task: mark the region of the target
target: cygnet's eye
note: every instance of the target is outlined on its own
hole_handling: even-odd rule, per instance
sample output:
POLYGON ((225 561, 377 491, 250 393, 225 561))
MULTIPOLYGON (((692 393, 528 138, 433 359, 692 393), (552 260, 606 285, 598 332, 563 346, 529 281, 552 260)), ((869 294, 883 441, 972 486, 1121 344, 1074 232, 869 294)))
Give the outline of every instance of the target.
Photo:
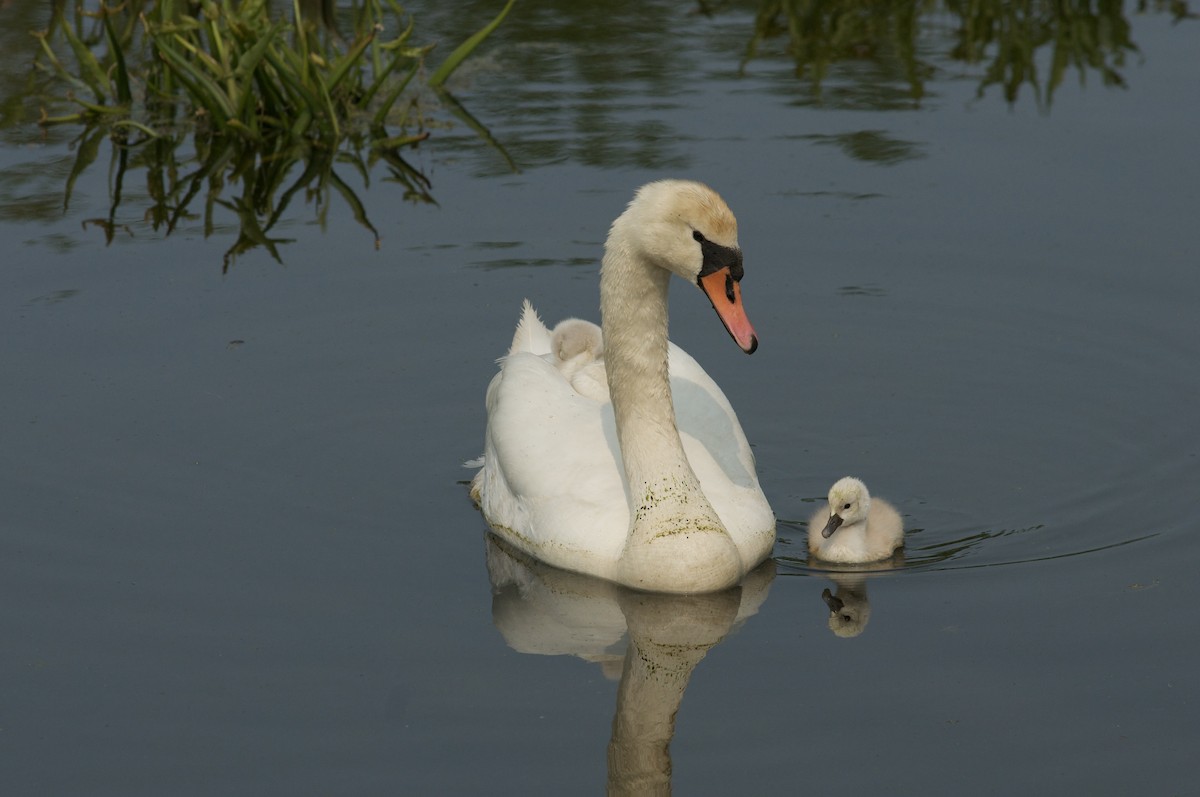
POLYGON ((846 503, 845 505, 844 503, 843 510, 848 509, 852 506, 851 505, 850 503, 846 503))
POLYGON ((693 230, 692 236, 695 241, 699 242, 703 242, 707 239, 697 230, 693 230))

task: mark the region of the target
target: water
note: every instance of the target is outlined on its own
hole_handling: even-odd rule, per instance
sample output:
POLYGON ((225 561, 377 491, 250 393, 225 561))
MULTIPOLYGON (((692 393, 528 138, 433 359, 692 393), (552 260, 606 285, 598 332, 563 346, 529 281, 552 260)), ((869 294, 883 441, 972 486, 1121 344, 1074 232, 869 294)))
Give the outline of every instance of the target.
MULTIPOLYGON (((983 68, 948 59, 951 22, 935 16, 918 39, 924 94, 917 102, 893 52, 834 64, 817 93, 773 38, 746 62, 755 7, 736 3, 708 15, 657 2, 625 7, 519 6, 454 91, 521 169, 462 126, 437 132, 413 159, 431 180, 437 205, 406 202, 402 186, 378 178, 361 194, 381 237, 380 250, 343 204, 295 208, 280 228, 282 266, 258 249, 221 268, 237 224, 225 214, 209 238, 197 218, 166 239, 140 216, 145 181, 128 177, 121 229, 110 246, 90 220, 108 212, 107 153, 79 180, 70 210, 58 211, 73 158, 65 132, 8 125, 0 152, 3 426, 0 435, 0 740, 4 794, 562 794, 672 787, 677 794, 794 792, 1194 794, 1197 631, 1198 330, 1200 169, 1195 158, 1195 21, 1125 9, 1138 51, 1124 59, 1122 90, 1070 71, 1047 108, 1025 87, 1010 105, 996 86, 976 95, 983 68), (694 290, 673 286, 672 334, 723 386, 755 447, 762 484, 781 522, 774 560, 737 592, 700 599, 647 598, 530 565, 491 548, 462 483, 483 442, 482 393, 527 296, 547 319, 597 315, 596 267, 607 226, 641 182, 667 175, 699 178, 719 189, 739 216, 747 309, 762 341, 753 358, 740 353, 694 290), (909 534, 904 565, 888 572, 837 574, 807 563, 804 522, 832 481, 852 472, 900 508, 909 534), (833 634, 824 589, 854 615, 833 634)), ((451 42, 486 16, 480 3, 417 18, 451 42)), ((6 32, 8 73, 24 62, 6 32)), ((17 4, 17 19, 37 16, 37 4, 17 4)))

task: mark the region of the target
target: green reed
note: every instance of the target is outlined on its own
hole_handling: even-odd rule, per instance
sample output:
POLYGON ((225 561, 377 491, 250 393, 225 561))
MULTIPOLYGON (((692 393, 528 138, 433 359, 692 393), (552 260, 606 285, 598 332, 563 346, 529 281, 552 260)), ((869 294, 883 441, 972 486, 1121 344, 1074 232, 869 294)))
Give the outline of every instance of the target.
POLYGON ((293 0, 290 17, 272 18, 269 0, 125 0, 119 5, 57 2, 49 30, 37 32, 42 57, 34 66, 56 78, 67 91, 68 113, 42 113, 43 126, 78 124, 84 128, 75 142, 76 158, 65 185, 64 206, 69 206, 77 179, 97 161, 106 138, 110 144, 110 204, 106 218, 87 219, 85 228, 101 228, 108 243, 130 229, 121 219, 125 175, 144 169, 150 205, 137 217, 168 236, 182 225, 201 223, 206 237, 219 231, 214 215, 221 209, 237 215, 239 236, 225 254, 225 269, 242 253, 260 247, 281 263, 279 246, 290 241, 270 233, 296 198, 315 205, 322 225, 334 195, 348 206, 358 223, 380 239, 355 188, 339 173, 349 169, 365 187, 374 168, 385 168, 385 180, 402 185, 409 201, 432 202, 429 181, 399 153, 430 136, 416 98, 423 87, 512 164, 498 143, 443 87, 449 77, 497 27, 515 4, 509 0, 489 23, 451 52, 425 81, 420 79, 433 46, 414 44, 414 24, 395 0, 358 0, 333 20, 333 2, 322 0, 321 12, 303 13, 315 3, 293 0), (339 21, 353 29, 344 37, 336 28, 339 21))
MULTIPOLYGON (((46 66, 70 88, 69 100, 78 108, 72 113, 43 116, 42 124, 101 123, 137 129, 150 136, 180 120, 162 112, 183 104, 189 120, 216 134, 244 137, 256 142, 279 136, 334 147, 348 128, 367 129, 374 138, 389 140, 385 125, 391 120, 403 126, 407 118, 393 114, 398 100, 422 67, 433 46, 412 43, 413 23, 394 0, 362 0, 350 10, 354 31, 346 40, 320 20, 304 16, 299 0, 293 0, 291 18, 272 18, 267 0, 127 0, 119 5, 58 5, 50 29, 35 34, 40 38, 46 66)), ((505 17, 515 0, 509 0, 496 18, 447 56, 427 82, 437 89, 505 17)))

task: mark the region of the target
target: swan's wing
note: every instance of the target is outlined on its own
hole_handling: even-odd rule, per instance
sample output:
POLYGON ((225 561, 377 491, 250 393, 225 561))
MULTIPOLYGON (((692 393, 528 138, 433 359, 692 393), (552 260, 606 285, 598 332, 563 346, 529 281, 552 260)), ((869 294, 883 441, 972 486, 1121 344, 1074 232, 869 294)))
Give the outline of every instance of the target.
POLYGON ((705 451, 727 480, 740 487, 757 488, 758 484, 753 454, 736 414, 722 390, 704 370, 697 361, 672 342, 669 348, 669 369, 672 393, 679 429, 687 447, 688 440, 705 451))
POLYGON ((747 566, 758 563, 770 553, 775 537, 775 518, 757 479, 754 456, 735 412, 719 386, 690 355, 672 343, 669 349, 669 372, 678 428, 685 452, 706 496, 732 536, 747 566))
POLYGON ((592 563, 586 570, 602 575, 614 568, 628 532, 629 512, 611 406, 579 395, 548 360, 525 351, 507 356, 488 390, 488 424, 483 468, 479 477, 480 506, 496 533, 528 554, 551 564, 581 571, 585 560, 592 563))
POLYGON ((890 552, 903 544, 903 520, 896 508, 887 501, 878 497, 872 497, 868 520, 868 535, 871 545, 881 551, 890 552))

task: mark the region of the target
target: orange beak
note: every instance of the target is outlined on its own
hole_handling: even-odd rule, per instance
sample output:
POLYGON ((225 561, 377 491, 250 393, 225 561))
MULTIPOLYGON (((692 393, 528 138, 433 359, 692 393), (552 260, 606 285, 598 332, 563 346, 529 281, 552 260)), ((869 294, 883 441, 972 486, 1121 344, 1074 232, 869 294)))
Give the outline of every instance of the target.
POLYGON ((742 350, 749 354, 755 353, 758 343, 756 335, 746 315, 741 299, 739 282, 733 279, 729 268, 726 267, 700 277, 698 283, 709 299, 722 322, 729 333, 742 350))

